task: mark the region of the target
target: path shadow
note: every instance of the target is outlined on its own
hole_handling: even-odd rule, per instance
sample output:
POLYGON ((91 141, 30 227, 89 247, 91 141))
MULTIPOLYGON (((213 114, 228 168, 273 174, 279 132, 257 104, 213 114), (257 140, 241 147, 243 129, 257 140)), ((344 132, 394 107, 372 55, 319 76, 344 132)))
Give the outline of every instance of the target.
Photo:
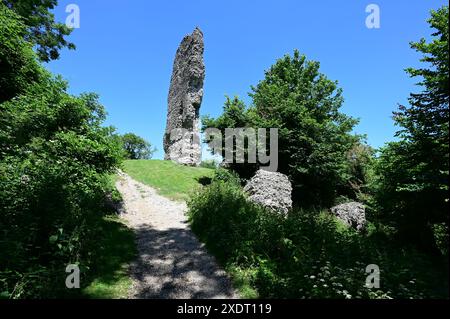
POLYGON ((130 271, 138 285, 134 292, 134 298, 170 299, 185 298, 191 299, 200 298, 204 299, 217 298, 236 298, 235 293, 225 272, 218 267, 215 260, 206 250, 189 229, 175 228, 164 230, 158 230, 148 225, 143 225, 136 230, 136 238, 138 249, 140 253, 138 259, 131 264, 130 271))

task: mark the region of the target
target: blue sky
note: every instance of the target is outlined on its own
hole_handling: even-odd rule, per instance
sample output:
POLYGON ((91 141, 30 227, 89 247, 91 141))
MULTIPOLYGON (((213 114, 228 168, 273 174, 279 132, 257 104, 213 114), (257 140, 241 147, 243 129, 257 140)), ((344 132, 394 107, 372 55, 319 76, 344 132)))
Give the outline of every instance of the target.
POLYGON ((120 133, 133 132, 145 138, 158 148, 155 158, 163 158, 162 138, 166 124, 167 97, 175 52, 184 35, 191 33, 198 25, 205 35, 205 55, 206 75, 203 102, 200 113, 216 116, 221 113, 225 95, 237 95, 249 103, 248 93, 251 85, 255 85, 264 77, 264 73, 277 59, 298 49, 310 59, 321 62, 321 72, 339 83, 343 90, 345 100, 342 112, 361 119, 355 133, 367 134, 369 144, 376 148, 393 139, 396 129, 390 116, 398 103, 405 104, 410 91, 417 91, 416 80, 409 79, 404 71, 405 67, 418 66, 419 55, 409 48, 409 42, 424 37, 428 38, 431 32, 426 22, 430 9, 435 9, 449 2, 441 0, 316 0, 312 1, 278 0, 241 1, 235 0, 154 1, 144 0, 112 1, 100 0, 62 0, 54 11, 58 21, 65 21, 67 14, 64 10, 69 3, 77 4, 80 9, 80 28, 74 30, 69 39, 77 45, 77 51, 63 50, 60 60, 51 62, 47 66, 50 70, 61 75, 70 82, 70 93, 93 92, 100 94, 101 101, 109 114, 107 124, 115 126, 120 133), (376 3, 381 9, 381 27, 377 29, 366 29, 366 5, 376 3))

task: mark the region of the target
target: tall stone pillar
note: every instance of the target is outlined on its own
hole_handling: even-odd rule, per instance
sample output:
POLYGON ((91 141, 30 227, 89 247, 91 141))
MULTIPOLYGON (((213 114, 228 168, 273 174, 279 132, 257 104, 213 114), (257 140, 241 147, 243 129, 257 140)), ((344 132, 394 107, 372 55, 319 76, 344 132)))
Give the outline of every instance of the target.
POLYGON ((203 58, 204 47, 203 34, 199 28, 196 28, 191 35, 185 36, 177 50, 174 62, 168 98, 168 109, 166 129, 163 142, 166 160, 171 160, 183 165, 195 166, 199 165, 201 161, 201 147, 199 127, 199 111, 203 96, 203 86, 205 74, 205 68, 203 58))

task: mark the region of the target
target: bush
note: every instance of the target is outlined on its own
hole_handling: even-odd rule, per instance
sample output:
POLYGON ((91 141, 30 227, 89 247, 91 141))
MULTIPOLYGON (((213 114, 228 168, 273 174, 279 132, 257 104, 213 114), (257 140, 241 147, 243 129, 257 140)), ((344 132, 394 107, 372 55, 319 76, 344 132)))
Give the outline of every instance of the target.
POLYGON ((200 163, 200 167, 212 169, 216 169, 218 167, 218 163, 213 159, 209 160, 205 160, 200 163))
POLYGON ((214 174, 212 181, 216 181, 217 182, 219 181, 226 182, 230 183, 234 185, 239 185, 241 184, 241 180, 239 176, 236 172, 228 170, 220 167, 215 169, 214 174))
POLYGON ((215 179, 211 185, 196 193, 188 203, 190 220, 193 230, 242 287, 246 285, 251 286, 262 298, 403 298, 448 297, 447 284, 448 272, 433 265, 429 259, 411 249, 396 247, 391 243, 387 245, 374 229, 366 236, 344 226, 329 213, 304 210, 294 210, 286 218, 248 202, 240 187, 234 183, 215 179), (372 290, 365 287, 367 274, 365 271, 368 264, 377 264, 381 270, 381 288, 372 290))
POLYGON ((93 260, 92 256, 99 234, 99 225, 104 215, 112 212, 107 203, 107 194, 112 191, 108 175, 115 171, 121 160, 121 146, 111 128, 101 126, 105 118, 105 113, 95 94, 84 94, 78 97, 67 94, 67 84, 59 78, 52 77, 48 72, 41 70, 41 80, 29 84, 23 92, 0 104, 0 252, 0 293, 2 297, 17 298, 32 298, 62 296, 68 293, 64 284, 66 275, 65 271, 67 264, 80 264, 82 278, 88 275, 93 260))
POLYGON ((26 32, 26 27, 15 13, 8 9, 1 1, 0 6, 0 96, 0 103, 11 98, 20 93, 23 93, 29 84, 38 80, 42 71, 37 62, 32 49, 32 45, 24 41, 23 37, 26 32))
MULTIPOLYGON (((72 296, 79 293, 65 288, 66 268, 67 264, 79 264, 81 272, 81 282, 86 283, 96 265, 103 240, 98 238, 105 235, 103 215, 114 213, 107 198, 117 199, 110 181, 110 175, 120 163, 122 153, 120 141, 111 128, 102 126, 106 115, 95 94, 84 94, 75 97, 67 93, 67 83, 58 77, 54 77, 40 65, 30 43, 25 40, 27 31, 20 18, 0 1, 0 252, 0 298, 38 298, 72 296)), ((46 15, 45 7, 38 13, 46 15)))

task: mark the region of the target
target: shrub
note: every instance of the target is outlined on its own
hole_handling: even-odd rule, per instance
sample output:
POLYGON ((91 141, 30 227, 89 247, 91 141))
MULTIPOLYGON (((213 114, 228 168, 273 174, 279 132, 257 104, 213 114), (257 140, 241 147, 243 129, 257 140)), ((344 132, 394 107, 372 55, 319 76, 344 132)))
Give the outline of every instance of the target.
POLYGON ((0 103, 13 97, 17 94, 23 93, 29 84, 38 80, 42 71, 37 62, 32 50, 32 45, 24 41, 23 37, 26 32, 26 27, 15 13, 8 9, 1 1, 0 6, 0 96, 0 103))
MULTIPOLYGON (((66 268, 67 264, 79 264, 83 283, 88 276, 96 261, 95 254, 101 241, 98 237, 103 235, 103 216, 113 212, 108 203, 107 197, 112 191, 109 175, 114 172, 121 160, 122 149, 118 139, 111 128, 102 126, 106 115, 95 94, 84 94, 75 97, 67 93, 67 83, 58 77, 54 77, 40 65, 30 43, 25 40, 27 32, 22 20, 7 7, 2 1, 0 5, 0 229, 0 298, 31 298, 60 297, 74 294, 65 288, 66 268)), ((50 14, 47 10, 48 4, 38 13, 45 16, 50 14)), ((27 6, 32 12, 35 5, 27 6)))
POLYGON ((200 167, 206 168, 215 169, 218 167, 218 163, 213 159, 209 160, 205 160, 200 163, 200 167))
POLYGON ((107 205, 107 194, 112 191, 107 177, 119 165, 121 158, 121 145, 114 136, 111 128, 101 126, 105 113, 95 94, 85 94, 77 97, 66 94, 67 84, 59 78, 53 78, 48 74, 38 83, 30 85, 25 93, 0 104, 0 252, 0 294, 11 298, 46 297, 65 295, 65 268, 68 264, 79 263, 82 270, 82 277, 87 275, 92 262, 91 256, 95 248, 101 220, 103 215, 111 212, 107 205))
POLYGON ((209 249, 235 278, 241 286, 249 286, 253 289, 242 288, 251 295, 254 288, 260 297, 267 298, 401 298, 448 297, 447 286, 448 272, 433 265, 431 260, 411 249, 397 247, 391 242, 388 247, 381 237, 377 237, 374 229, 366 236, 344 226, 329 213, 310 210, 294 210, 286 218, 248 202, 240 187, 236 183, 214 179, 212 184, 196 193, 188 203, 190 220, 193 230, 209 249), (372 290, 365 287, 367 273, 366 266, 370 264, 377 264, 381 270, 381 288, 372 290))
POLYGON ((228 182, 234 185, 239 185, 241 184, 241 180, 238 174, 233 171, 228 170, 220 167, 215 169, 213 178, 212 179, 213 181, 217 181, 228 182))

